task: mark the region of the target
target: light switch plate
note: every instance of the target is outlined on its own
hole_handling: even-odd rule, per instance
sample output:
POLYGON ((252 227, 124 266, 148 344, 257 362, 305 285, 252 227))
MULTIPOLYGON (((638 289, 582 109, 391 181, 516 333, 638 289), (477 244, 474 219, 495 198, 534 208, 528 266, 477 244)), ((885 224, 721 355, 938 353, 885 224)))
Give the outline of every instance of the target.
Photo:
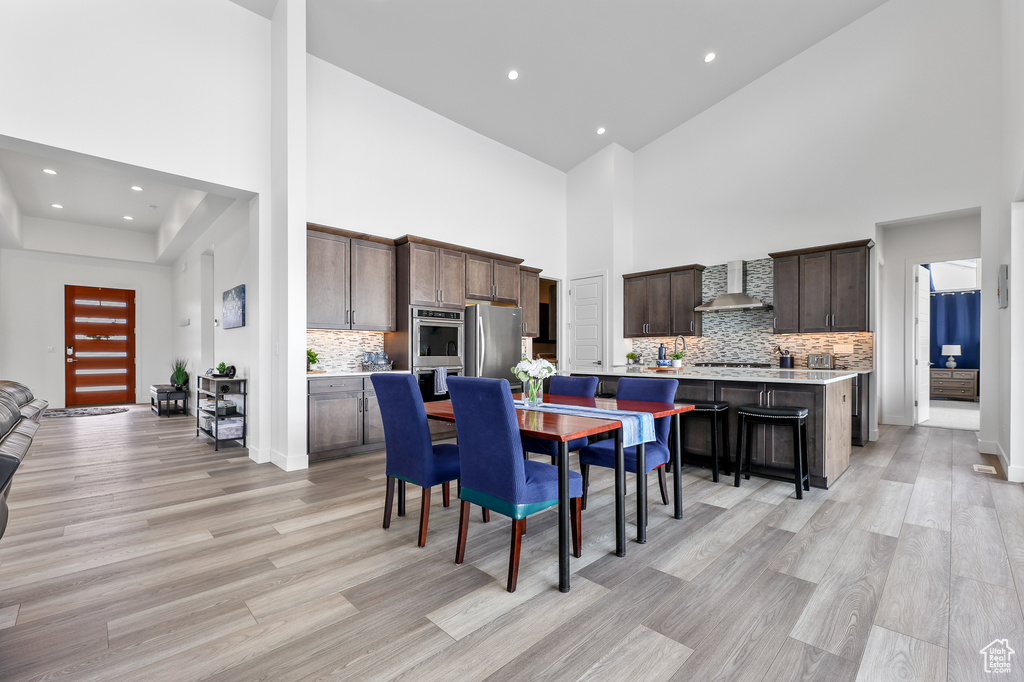
POLYGON ((834 344, 832 348, 834 354, 848 353, 853 353, 854 349, 853 344, 834 344))

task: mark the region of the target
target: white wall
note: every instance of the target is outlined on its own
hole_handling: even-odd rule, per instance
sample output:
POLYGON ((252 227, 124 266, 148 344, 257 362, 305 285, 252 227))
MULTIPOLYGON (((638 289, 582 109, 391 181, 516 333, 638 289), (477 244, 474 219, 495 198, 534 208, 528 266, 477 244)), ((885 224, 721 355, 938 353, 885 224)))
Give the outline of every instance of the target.
MULTIPOLYGON (((606 365, 624 364, 628 342, 623 336, 623 296, 622 275, 633 270, 634 260, 633 228, 634 196, 633 154, 618 144, 611 144, 569 171, 566 183, 566 222, 567 240, 572 246, 567 255, 567 275, 568 279, 603 274, 605 281, 605 351, 603 360, 606 365)), ((566 331, 562 337, 568 339, 572 336, 566 331)), ((561 322, 568 323, 567 314, 561 322)))
POLYGON ((25 216, 22 220, 23 248, 30 250, 90 256, 100 258, 146 262, 155 262, 155 239, 154 234, 25 216))
POLYGON ((149 385, 168 382, 172 349, 171 271, 167 266, 121 262, 95 258, 5 249, 0 251, 0 319, 5 320, 0 330, 0 364, 4 369, 4 378, 19 381, 31 387, 36 396, 49 400, 51 407, 64 407, 64 287, 68 284, 136 290, 136 402, 149 402, 149 385))
MULTIPOLYGON (((885 358, 885 371, 876 373, 878 386, 880 423, 912 425, 914 384, 913 371, 913 283, 914 267, 921 264, 964 258, 974 258, 980 256, 980 214, 976 213, 942 217, 883 228, 878 248, 885 261, 884 270, 885 288, 881 293, 881 312, 879 330, 876 334, 877 352, 885 358)), ((981 365, 984 370, 998 364, 983 353, 981 365)), ((983 402, 982 410, 999 409, 996 405, 983 402)))
MULTIPOLYGON (((637 269, 764 257, 768 252, 874 237, 876 224, 981 206, 981 249, 984 289, 993 291, 1006 208, 1000 189, 1000 6, 996 3, 965 3, 954 0, 891 0, 635 154, 635 236, 637 269)), ((998 358, 1009 335, 1001 333, 992 295, 983 300, 983 357, 998 358)), ((999 379, 995 361, 982 371, 982 400, 988 405, 1009 399, 1008 385, 999 379)), ((982 442, 994 442, 1006 416, 994 410, 982 416, 982 442)), ((883 349, 878 362, 888 376, 895 367, 883 349)), ((883 275, 882 286, 899 288, 902 283, 883 275)), ((876 332, 887 334, 882 319, 876 332)))
POLYGON ((561 278, 565 275, 566 252, 565 235, 565 174, 485 137, 319 59, 308 56, 308 219, 313 222, 388 237, 412 234, 522 258, 527 265, 543 268, 545 276, 561 278))
POLYGON ((21 212, 5 174, 0 169, 0 248, 15 248, 21 244, 22 235, 21 212))
POLYGON ((0 34, 0 80, 4 85, 4 103, 0 110, 0 134, 233 187, 259 192, 269 181, 269 21, 226 0, 108 0, 84 3, 76 0, 50 0, 46 2, 4 2, 0 34))
POLYGON ((1002 123, 1002 191, 1015 202, 1011 208, 1012 213, 1004 218, 996 241, 997 259, 993 266, 1010 263, 1010 301, 1007 309, 997 309, 998 331, 1002 344, 999 361, 1004 373, 1009 366, 1011 392, 1000 396, 1000 428, 997 440, 992 450, 999 450, 1011 480, 1024 482, 1024 360, 1024 308, 1020 302, 1024 300, 1024 231, 1024 190, 1024 7, 1016 0, 1002 0, 1002 92, 1003 100, 1002 123))
POLYGON ((717 263, 738 258, 760 258, 773 251, 873 237, 875 223, 993 204, 999 149, 999 12, 995 3, 965 3, 954 0, 892 0, 636 153, 636 243, 660 248, 638 249, 638 267, 661 267, 683 262, 717 263))
MULTIPOLYGON (((172 280, 173 300, 172 313, 173 341, 172 356, 188 358, 194 393, 194 377, 221 362, 235 365, 239 376, 252 377, 256 354, 256 327, 254 312, 258 295, 258 284, 255 276, 255 250, 250 245, 248 201, 238 200, 169 267, 172 280), (222 320, 223 292, 240 284, 246 284, 246 323, 244 327, 229 329, 215 325, 215 320, 222 320), (189 325, 181 325, 187 318, 189 325)), ((260 406, 258 395, 250 398, 250 420, 260 406)))

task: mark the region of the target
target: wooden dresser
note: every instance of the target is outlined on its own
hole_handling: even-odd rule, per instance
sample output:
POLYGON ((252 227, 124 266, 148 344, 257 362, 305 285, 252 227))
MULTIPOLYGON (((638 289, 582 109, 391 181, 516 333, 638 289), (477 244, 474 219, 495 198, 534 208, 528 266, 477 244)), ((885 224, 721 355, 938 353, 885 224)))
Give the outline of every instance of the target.
POLYGON ((930 398, 953 398, 978 401, 978 369, 946 369, 930 368, 930 398))

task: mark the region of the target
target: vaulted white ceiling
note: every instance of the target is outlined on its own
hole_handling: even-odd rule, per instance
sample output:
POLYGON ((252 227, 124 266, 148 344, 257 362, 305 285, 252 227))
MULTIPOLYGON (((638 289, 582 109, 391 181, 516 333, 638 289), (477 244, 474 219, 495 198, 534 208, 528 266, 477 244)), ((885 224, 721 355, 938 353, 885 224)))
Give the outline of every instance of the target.
MULTIPOLYGON (((613 141, 634 152, 882 4, 885 0, 587 0, 521 0, 514 2, 467 0, 307 0, 307 48, 310 53, 465 126, 557 168, 567 171, 613 141), (703 61, 709 51, 717 54, 713 62, 703 61), (507 75, 514 68, 520 75, 514 82, 507 75)), ((273 8, 266 0, 235 0, 255 10, 273 8)))

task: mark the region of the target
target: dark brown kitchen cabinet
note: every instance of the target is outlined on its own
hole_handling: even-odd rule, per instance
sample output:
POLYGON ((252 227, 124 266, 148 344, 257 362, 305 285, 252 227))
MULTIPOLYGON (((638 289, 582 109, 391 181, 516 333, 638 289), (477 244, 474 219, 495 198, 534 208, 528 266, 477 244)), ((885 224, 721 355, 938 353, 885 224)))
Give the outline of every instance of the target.
MULTIPOLYGON (((465 254, 461 252, 411 241, 398 246, 398 258, 399 268, 407 271, 409 291, 409 304, 460 309, 465 306, 465 254)), ((404 285, 405 275, 400 280, 404 285)))
POLYGON ((702 264, 624 275, 623 288, 624 304, 624 337, 658 336, 663 337, 680 335, 701 336, 701 313, 693 310, 702 303, 702 264))
POLYGON ((395 255, 393 246, 353 238, 351 245, 350 317, 352 330, 375 331, 395 331, 395 255))
POLYGON ((624 332, 626 337, 654 336, 670 336, 672 326, 671 281, 669 272, 638 276, 625 276, 624 281, 624 332))
POLYGON ((324 329, 346 329, 372 331, 395 331, 395 247, 389 243, 353 238, 335 231, 307 230, 307 328, 324 329))
MULTIPOLYGON (((808 409, 806 425, 808 459, 812 485, 829 486, 838 475, 826 470, 826 448, 823 443, 824 430, 826 387, 819 385, 780 383, 766 383, 716 382, 716 399, 730 402, 728 421, 730 458, 734 463, 739 453, 738 408, 745 405, 789 407, 803 407, 808 409)), ((792 470, 794 459, 794 441, 791 427, 774 427, 759 424, 748 428, 752 441, 752 464, 755 470, 762 467, 792 470)), ((847 420, 845 433, 849 434, 850 407, 848 399, 843 399, 841 406, 832 408, 847 420)), ((845 469, 844 464, 838 473, 845 469)))
POLYGON ((362 391, 346 393, 330 393, 310 395, 308 408, 309 438, 308 447, 311 461, 315 454, 355 447, 362 443, 363 422, 362 417, 362 406, 363 400, 362 391))
POLYGON ((384 435, 381 414, 371 380, 367 377, 330 377, 309 379, 308 408, 308 453, 310 462, 356 454, 370 450, 384 441, 384 435))
POLYGON ((538 338, 540 327, 540 307, 539 303, 540 281, 539 269, 520 266, 520 306, 523 311, 523 337, 538 338))
POLYGON ((505 303, 518 304, 520 291, 520 279, 518 263, 472 254, 466 254, 466 274, 465 295, 466 299, 491 301, 505 303))
POLYGON ((689 268, 670 272, 671 300, 671 335, 702 336, 702 313, 694 311, 702 302, 702 276, 703 266, 692 266, 689 268))
POLYGON ((833 249, 831 255, 831 332, 849 332, 868 331, 868 288, 869 256, 867 247, 848 247, 850 248, 833 249))
POLYGON ((800 265, 799 301, 800 309, 800 331, 807 333, 826 332, 830 331, 831 297, 831 252, 825 251, 820 253, 804 254, 799 257, 800 265))
POLYGON ((775 310, 774 331, 780 333, 862 332, 868 330, 869 288, 869 250, 874 243, 870 240, 772 254, 774 269, 774 306, 775 310))
POLYGON ((349 302, 349 271, 350 259, 349 252, 351 240, 347 237, 331 234, 307 232, 307 327, 322 329, 350 329, 349 302))
POLYGON ((800 263, 800 256, 788 256, 773 259, 773 305, 774 313, 773 328, 775 333, 798 333, 800 329, 799 305, 800 263))

